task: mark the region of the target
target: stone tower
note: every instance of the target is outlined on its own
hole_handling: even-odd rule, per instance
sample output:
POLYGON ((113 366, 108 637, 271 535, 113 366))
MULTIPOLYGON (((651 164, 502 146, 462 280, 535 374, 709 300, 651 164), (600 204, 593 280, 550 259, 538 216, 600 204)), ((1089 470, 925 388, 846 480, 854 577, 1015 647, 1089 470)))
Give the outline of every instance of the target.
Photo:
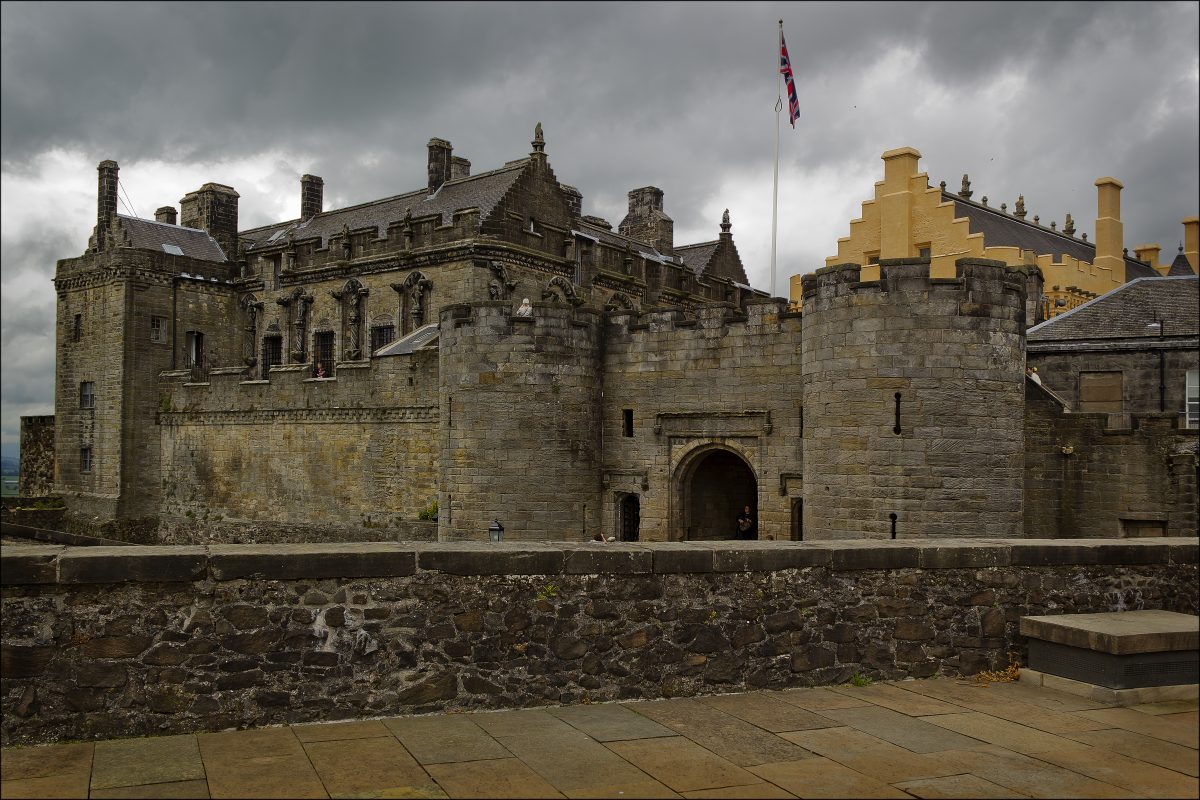
POLYGON ((928 259, 883 260, 879 281, 861 282, 859 264, 828 266, 803 279, 804 538, 952 536, 957 535, 1022 536, 1023 448, 1026 277, 1021 271, 992 260, 959 259, 956 278, 930 279, 928 259))

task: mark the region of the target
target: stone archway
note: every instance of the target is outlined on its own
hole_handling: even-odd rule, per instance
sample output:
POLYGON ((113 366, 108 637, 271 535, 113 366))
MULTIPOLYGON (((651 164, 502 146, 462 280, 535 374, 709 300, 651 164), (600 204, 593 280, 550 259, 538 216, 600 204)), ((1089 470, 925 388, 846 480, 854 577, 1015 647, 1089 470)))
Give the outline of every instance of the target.
POLYGON ((753 470, 744 458, 733 450, 722 447, 711 447, 696 453, 682 468, 678 485, 683 538, 693 540, 734 539, 736 520, 745 505, 749 505, 754 519, 758 521, 757 494, 757 481, 753 470))

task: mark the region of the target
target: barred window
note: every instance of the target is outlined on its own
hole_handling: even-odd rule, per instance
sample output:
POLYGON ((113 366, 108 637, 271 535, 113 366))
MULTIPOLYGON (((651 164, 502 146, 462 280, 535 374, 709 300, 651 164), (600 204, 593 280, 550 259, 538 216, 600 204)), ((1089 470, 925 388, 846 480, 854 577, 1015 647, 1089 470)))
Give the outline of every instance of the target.
POLYGON ((90 381, 80 382, 79 399, 80 408, 87 409, 93 409, 95 406, 94 382, 90 381))
POLYGON ((270 374, 271 367, 280 365, 282 362, 282 338, 279 336, 265 336, 263 339, 263 377, 266 378, 270 374))
POLYGON ((324 377, 333 377, 334 365, 334 335, 332 331, 316 333, 314 339, 314 375, 319 378, 324 377))
POLYGON ((370 330, 371 349, 372 353, 391 342, 395 339, 395 325, 383 325, 373 326, 370 330))

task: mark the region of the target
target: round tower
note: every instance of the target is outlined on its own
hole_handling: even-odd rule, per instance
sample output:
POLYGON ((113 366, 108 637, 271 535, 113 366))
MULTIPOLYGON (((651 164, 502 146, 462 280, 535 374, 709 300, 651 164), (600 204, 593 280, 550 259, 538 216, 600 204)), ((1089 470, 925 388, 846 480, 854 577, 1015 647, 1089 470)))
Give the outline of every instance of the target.
POLYGON ((498 519, 506 539, 581 540, 594 534, 600 525, 599 435, 600 385, 599 315, 564 304, 536 303, 531 316, 519 316, 509 301, 488 301, 446 307, 441 311, 439 353, 442 444, 440 465, 439 540, 489 539, 489 524, 498 519))
POLYGON ((928 258, 881 261, 879 281, 861 282, 859 264, 832 265, 803 278, 803 346, 804 538, 904 538, 926 536, 1022 536, 1023 497, 1025 308, 1026 280, 1024 273, 992 259, 959 259, 956 278, 930 278, 928 258))

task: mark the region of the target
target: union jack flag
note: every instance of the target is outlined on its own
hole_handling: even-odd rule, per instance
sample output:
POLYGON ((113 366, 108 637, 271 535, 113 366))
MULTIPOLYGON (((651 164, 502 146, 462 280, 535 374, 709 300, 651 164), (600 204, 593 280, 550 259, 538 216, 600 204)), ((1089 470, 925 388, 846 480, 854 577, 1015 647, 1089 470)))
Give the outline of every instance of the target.
POLYGON ((789 112, 790 122, 793 127, 800 114, 797 94, 794 82, 793 74, 785 40, 781 30, 780 37, 781 44, 780 65, 780 70, 786 82, 789 99, 789 112))

